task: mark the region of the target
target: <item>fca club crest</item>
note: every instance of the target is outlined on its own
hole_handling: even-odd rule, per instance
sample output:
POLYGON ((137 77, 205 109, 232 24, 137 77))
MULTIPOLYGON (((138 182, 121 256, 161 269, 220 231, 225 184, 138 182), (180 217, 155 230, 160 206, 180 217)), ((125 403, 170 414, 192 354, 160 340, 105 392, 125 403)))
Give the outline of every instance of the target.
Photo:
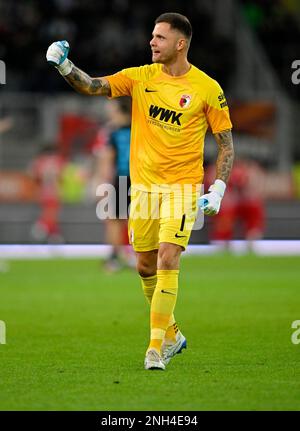
POLYGON ((180 100, 179 103, 182 108, 184 108, 188 107, 191 101, 191 96, 189 95, 182 95, 180 100))

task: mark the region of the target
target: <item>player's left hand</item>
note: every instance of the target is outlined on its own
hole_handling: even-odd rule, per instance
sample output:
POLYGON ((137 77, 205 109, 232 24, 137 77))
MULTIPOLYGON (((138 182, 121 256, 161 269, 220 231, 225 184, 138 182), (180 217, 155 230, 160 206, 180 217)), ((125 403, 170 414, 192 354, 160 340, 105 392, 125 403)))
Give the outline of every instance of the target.
POLYGON ((221 204, 222 199, 225 193, 226 185, 222 180, 216 180, 214 184, 209 187, 209 193, 205 194, 200 197, 198 201, 198 205, 205 215, 212 216, 218 214, 221 204))

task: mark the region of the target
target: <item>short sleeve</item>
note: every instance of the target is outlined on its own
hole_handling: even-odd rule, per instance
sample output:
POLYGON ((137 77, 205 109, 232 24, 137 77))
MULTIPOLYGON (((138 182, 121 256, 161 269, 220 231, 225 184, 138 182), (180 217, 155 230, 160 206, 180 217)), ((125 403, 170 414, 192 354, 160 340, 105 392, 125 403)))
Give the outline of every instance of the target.
POLYGON ((219 133, 225 130, 232 129, 232 124, 230 118, 229 111, 226 99, 223 91, 219 84, 215 81, 213 81, 208 90, 205 111, 207 120, 210 127, 211 127, 212 133, 219 133))
POLYGON ((160 68, 156 65, 152 64, 153 65, 145 65, 137 67, 126 68, 112 75, 106 76, 105 77, 109 82, 111 89, 111 98, 123 96, 132 96, 134 85, 139 82, 148 80, 156 74, 159 73, 160 68))
POLYGON ((132 92, 133 84, 134 81, 128 76, 126 74, 126 69, 123 70, 112 75, 106 76, 105 77, 108 81, 110 85, 111 89, 111 98, 113 98, 123 96, 131 96, 132 92))

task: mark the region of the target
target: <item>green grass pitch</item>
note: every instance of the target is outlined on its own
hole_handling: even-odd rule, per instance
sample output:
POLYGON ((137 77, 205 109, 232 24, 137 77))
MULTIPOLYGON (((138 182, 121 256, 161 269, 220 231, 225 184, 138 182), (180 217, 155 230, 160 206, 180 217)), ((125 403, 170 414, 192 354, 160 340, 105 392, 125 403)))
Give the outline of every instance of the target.
POLYGON ((165 371, 144 371, 143 366, 144 355, 148 342, 149 330, 148 325, 149 313, 136 272, 127 270, 115 275, 104 275, 97 260, 86 260, 10 261, 10 271, 0 274, 0 320, 5 321, 7 334, 6 344, 0 344, 0 410, 228 410, 300 410, 300 344, 291 343, 292 322, 300 319, 300 271, 299 258, 288 257, 220 256, 190 257, 182 258, 179 295, 176 310, 177 321, 187 338, 188 349, 173 359, 165 371))

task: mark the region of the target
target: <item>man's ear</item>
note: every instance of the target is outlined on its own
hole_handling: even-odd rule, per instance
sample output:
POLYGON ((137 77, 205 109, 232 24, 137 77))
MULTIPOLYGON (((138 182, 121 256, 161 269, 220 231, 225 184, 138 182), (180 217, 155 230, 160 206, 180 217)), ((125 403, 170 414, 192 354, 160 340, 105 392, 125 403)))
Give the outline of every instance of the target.
POLYGON ((182 39, 179 39, 177 45, 179 51, 180 49, 180 51, 186 47, 187 42, 184 38, 180 38, 182 39))

